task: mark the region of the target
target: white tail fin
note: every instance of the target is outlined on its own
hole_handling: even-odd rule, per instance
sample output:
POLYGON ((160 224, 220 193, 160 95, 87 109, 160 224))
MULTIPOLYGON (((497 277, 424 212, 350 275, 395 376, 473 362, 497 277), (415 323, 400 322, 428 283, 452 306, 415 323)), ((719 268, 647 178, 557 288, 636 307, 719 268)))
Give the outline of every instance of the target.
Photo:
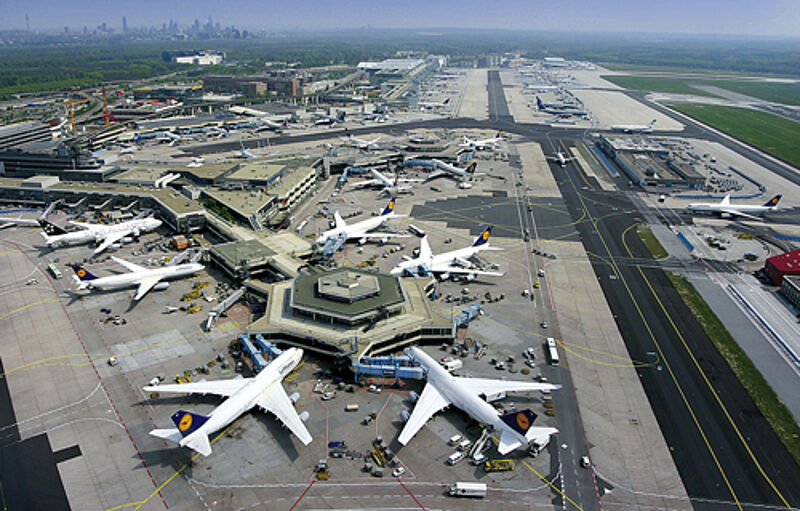
POLYGON ((209 456, 212 452, 210 442, 208 437, 203 431, 198 431, 184 438, 180 441, 180 445, 188 447, 204 456, 209 456))
POLYGON ((730 194, 728 194, 721 200, 720 205, 722 206, 726 206, 730 205, 730 194))

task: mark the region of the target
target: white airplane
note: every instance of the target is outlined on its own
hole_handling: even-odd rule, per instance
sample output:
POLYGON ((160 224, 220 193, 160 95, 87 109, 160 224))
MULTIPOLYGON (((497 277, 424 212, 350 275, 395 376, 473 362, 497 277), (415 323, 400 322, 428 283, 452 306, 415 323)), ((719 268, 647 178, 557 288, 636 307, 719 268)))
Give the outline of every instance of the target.
POLYGON ((504 249, 489 246, 488 242, 493 226, 489 226, 477 237, 471 246, 447 252, 437 255, 433 254, 426 236, 420 240, 419 255, 415 258, 408 258, 408 256, 389 272, 393 275, 423 275, 438 274, 442 280, 446 280, 452 274, 466 274, 468 280, 473 280, 477 275, 492 276, 503 276, 503 273, 478 270, 474 269, 468 259, 479 252, 488 250, 495 251, 504 249))
POLYGON ((460 168, 436 159, 430 160, 437 165, 440 170, 432 172, 427 176, 427 180, 431 180, 441 176, 457 176, 463 178, 469 178, 486 175, 484 173, 479 173, 475 172, 478 163, 473 162, 467 168, 460 168))
POLYGON ((267 130, 271 130, 279 132, 288 127, 288 123, 285 119, 282 123, 277 123, 269 120, 265 118, 260 118, 256 121, 258 125, 255 127, 254 132, 259 132, 267 130))
POLYGON ((450 98, 446 98, 443 102, 434 102, 420 101, 416 104, 423 109, 429 109, 444 108, 449 104, 450 98))
POLYGON ((348 225, 341 216, 337 210, 334 214, 335 228, 326 231, 317 238, 316 242, 321 245, 326 243, 329 239, 344 236, 344 240, 351 239, 358 239, 360 244, 364 244, 370 239, 377 239, 385 243, 390 237, 407 237, 406 235, 402 235, 380 232, 368 232, 381 226, 388 220, 392 218, 401 218, 407 215, 398 215, 394 213, 394 209, 397 197, 393 197, 388 203, 380 215, 358 222, 348 225))
POLYGON ((575 157, 569 157, 564 153, 559 150, 555 154, 551 156, 547 156, 547 160, 558 163, 561 167, 565 167, 568 162, 575 160, 575 157))
POLYGON ((528 409, 500 415, 494 407, 479 396, 501 392, 555 390, 559 389, 560 385, 541 383, 474 378, 454 377, 431 357, 419 348, 411 347, 404 351, 427 371, 427 382, 405 426, 397 439, 402 445, 406 445, 434 414, 452 404, 463 411, 482 424, 492 428, 494 432, 500 434, 498 450, 502 456, 533 441, 544 445, 552 434, 558 433, 558 429, 547 427, 534 427, 535 413, 528 409))
POLYGON ((200 167, 204 165, 205 161, 203 157, 192 157, 192 161, 188 164, 187 163, 187 167, 192 168, 196 168, 200 167))
POLYGON ((693 203, 686 206, 687 210, 693 212, 701 212, 718 214, 723 218, 730 218, 737 216, 757 220, 761 220, 760 215, 776 210, 782 195, 777 195, 772 198, 762 206, 754 205, 732 205, 730 202, 730 194, 728 194, 718 203, 693 203))
POLYGON ((318 113, 313 114, 317 119, 314 124, 318 126, 323 125, 333 126, 337 124, 345 121, 346 112, 342 111, 335 117, 318 113))
POLYGON ((256 406, 275 415, 306 446, 313 440, 303 422, 308 419, 308 411, 299 415, 293 406, 300 394, 293 394, 294 399, 290 398, 280 383, 299 363, 304 351, 298 348, 289 348, 274 360, 255 377, 168 385, 146 386, 144 391, 163 393, 212 394, 228 398, 207 416, 181 410, 171 416, 176 428, 152 430, 149 435, 177 443, 206 456, 212 453, 209 436, 229 425, 241 415, 256 406))
POLYGON ((387 121, 389 117, 389 114, 382 114, 373 112, 371 113, 361 113, 362 118, 369 120, 373 120, 380 123, 387 121))
POLYGON ((642 132, 651 132, 653 129, 656 122, 654 118, 649 124, 645 125, 613 125, 609 128, 614 131, 619 131, 627 133, 642 132))
POLYGON ((244 146, 242 141, 240 139, 240 144, 241 150, 237 152, 234 154, 234 158, 243 159, 249 159, 256 158, 256 155, 246 150, 244 146))
POLYGON ((465 136, 463 138, 463 142, 458 147, 466 147, 479 150, 490 149, 496 149, 498 144, 502 142, 501 134, 498 130, 498 132, 494 138, 485 139, 481 140, 472 140, 465 136))
POLYGON ((69 232, 59 226, 45 220, 39 222, 43 230, 42 235, 49 247, 58 247, 95 242, 99 244, 92 254, 95 255, 103 251, 113 244, 118 242, 128 237, 138 237, 140 233, 148 232, 156 229, 163 223, 159 220, 148 216, 148 218, 136 219, 112 225, 91 224, 71 221, 70 224, 77 226, 81 230, 69 232))
POLYGON ((385 175, 374 169, 370 169, 373 179, 362 181, 352 185, 352 189, 360 189, 368 187, 381 187, 380 194, 395 195, 399 193, 411 193, 413 188, 409 185, 401 185, 400 183, 422 182, 418 179, 411 179, 401 178, 397 175, 390 177, 385 175))
POLYGON ((14 226, 20 226, 41 227, 41 222, 47 218, 54 208, 60 201, 57 200, 51 203, 45 211, 36 219, 24 219, 21 215, 15 218, 0 217, 0 229, 2 229, 14 226))
POLYGON ((120 274, 103 277, 97 277, 79 265, 72 266, 74 271, 78 290, 114 290, 132 287, 138 287, 137 292, 133 300, 138 302, 150 289, 163 290, 169 286, 169 282, 160 282, 163 280, 180 278, 195 274, 205 269, 203 265, 196 263, 188 263, 171 266, 165 266, 151 269, 111 256, 114 261, 128 269, 129 273, 120 274))
POLYGON ((383 136, 379 136, 372 140, 366 140, 355 137, 345 128, 345 137, 339 137, 346 145, 357 148, 362 150, 366 150, 373 149, 376 144, 383 136))

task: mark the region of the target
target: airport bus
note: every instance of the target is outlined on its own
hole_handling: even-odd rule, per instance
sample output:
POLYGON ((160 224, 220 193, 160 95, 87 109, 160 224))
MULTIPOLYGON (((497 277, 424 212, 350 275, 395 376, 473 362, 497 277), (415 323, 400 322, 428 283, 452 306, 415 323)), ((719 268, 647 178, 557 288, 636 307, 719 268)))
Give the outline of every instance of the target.
POLYGON ((413 234, 421 238, 425 236, 425 231, 412 224, 408 224, 408 230, 413 234))
POLYGON ((48 268, 51 273, 55 279, 61 279, 63 276, 61 272, 54 263, 49 263, 48 268))
POLYGON ((556 345, 554 338, 548 337, 546 341, 546 350, 549 361, 552 366, 559 366, 559 357, 556 345))

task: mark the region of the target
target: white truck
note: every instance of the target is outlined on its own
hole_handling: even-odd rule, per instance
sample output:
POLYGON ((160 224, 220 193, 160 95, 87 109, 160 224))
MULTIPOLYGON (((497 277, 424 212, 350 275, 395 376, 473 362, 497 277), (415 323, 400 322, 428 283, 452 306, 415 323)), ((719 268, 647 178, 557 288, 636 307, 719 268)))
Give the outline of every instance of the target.
POLYGON ((457 482, 450 486, 449 491, 449 496, 469 497, 484 498, 487 494, 487 485, 483 483, 457 482))
POLYGON ((449 372, 450 372, 463 368, 463 362, 457 359, 451 360, 446 361, 441 365, 449 372))

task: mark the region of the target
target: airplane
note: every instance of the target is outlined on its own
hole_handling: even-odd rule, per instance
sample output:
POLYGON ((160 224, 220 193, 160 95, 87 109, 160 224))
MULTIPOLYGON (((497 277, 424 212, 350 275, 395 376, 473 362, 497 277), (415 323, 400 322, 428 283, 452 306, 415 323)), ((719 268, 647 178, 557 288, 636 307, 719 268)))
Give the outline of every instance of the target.
POLYGON ((494 138, 485 139, 481 140, 472 140, 465 136, 463 138, 463 142, 458 147, 466 147, 479 150, 490 149, 496 149, 498 144, 502 142, 501 134, 498 130, 498 132, 494 138))
POLYGON ((256 406, 275 415, 306 446, 313 440, 304 423, 308 418, 308 411, 299 415, 293 406, 300 394, 289 397, 280 382, 300 363, 304 350, 297 348, 289 348, 275 359, 254 377, 168 385, 144 386, 145 392, 203 394, 213 394, 228 398, 207 416, 181 410, 171 416, 176 428, 150 430, 150 435, 177 443, 183 447, 188 447, 206 457, 212 453, 209 436, 229 425, 241 415, 256 406))
POLYGON ((20 226, 41 227, 40 222, 46 219, 55 207, 60 201, 56 200, 50 204, 44 212, 36 219, 25 219, 20 216, 16 218, 0 217, 0 229, 3 229, 14 226, 20 226))
POLYGON ((366 140, 355 137, 348 131, 350 130, 345 129, 345 137, 339 137, 343 142, 348 145, 362 150, 366 150, 373 149, 375 145, 382 136, 379 136, 372 140, 366 140))
POLYGON ((430 160, 435 163, 440 169, 429 174, 427 178, 428 181, 441 176, 458 176, 464 178, 469 178, 486 175, 484 173, 480 173, 474 172, 478 164, 474 162, 465 168, 461 168, 448 164, 437 159, 430 160))
POLYGON ((686 206, 687 210, 693 212, 703 212, 719 214, 723 218, 730 218, 737 216, 755 220, 761 220, 760 215, 776 210, 782 195, 777 195, 772 198, 762 206, 754 205, 732 205, 730 202, 730 194, 728 194, 718 203, 693 203, 686 206))
POLYGON ((204 165, 205 161, 203 157, 192 157, 192 161, 188 164, 187 163, 187 167, 192 168, 196 168, 200 167, 204 165))
POLYGON ((403 350, 427 371, 427 382, 398 438, 399 444, 406 445, 434 414, 452 404, 463 411, 482 424, 491 427, 495 432, 500 434, 498 452, 503 455, 534 442, 544 444, 552 434, 558 433, 557 429, 549 427, 534 427, 533 423, 537 415, 529 409, 517 411, 502 415, 490 404, 479 396, 501 392, 556 390, 562 386, 553 384, 477 378, 465 378, 453 376, 425 352, 415 346, 403 350))
POLYGON ((556 155, 548 156, 547 157, 548 160, 558 163, 561 167, 565 167, 567 163, 576 159, 575 157, 569 157, 567 156, 559 150, 554 154, 556 155))
POLYGON ((389 119, 389 115, 387 114, 383 114, 372 112, 374 113, 362 113, 361 116, 365 119, 371 120, 375 120, 377 122, 384 122, 389 119))
POLYGON ((400 182, 408 183, 411 182, 419 182, 422 180, 416 179, 402 179, 395 175, 393 179, 385 175, 374 169, 369 169, 374 178, 369 180, 359 182, 352 185, 352 189, 360 189, 375 186, 381 187, 380 194, 412 193, 412 187, 408 185, 400 185, 400 182))
POLYGON ((539 110, 547 113, 559 115, 585 115, 588 113, 584 110, 576 107, 575 105, 567 103, 543 103, 540 98, 537 97, 537 105, 539 110))
POLYGON ((651 132, 653 129, 656 122, 654 118, 649 124, 645 125, 613 125, 609 128, 613 131, 619 131, 627 133, 640 132, 651 132))
POLYGON ((238 152, 234 154, 234 158, 241 159, 249 159, 256 158, 256 155, 246 150, 244 146, 242 141, 240 141, 241 150, 238 152))
POLYGON ((443 102, 434 102, 420 101, 416 104, 423 109, 427 109, 444 108, 449 104, 450 98, 446 98, 443 102))
POLYGON ((482 251, 489 250, 495 251, 504 249, 489 246, 488 241, 493 227, 489 226, 477 237, 471 246, 447 252, 437 255, 433 254, 426 236, 421 239, 418 258, 408 258, 408 256, 390 271, 390 275, 425 275, 438 274, 442 280, 446 280, 452 274, 465 274, 468 280, 473 280, 477 275, 492 276, 503 276, 504 273, 476 270, 467 259, 482 251))
POLYGON ((313 114, 317 119, 313 125, 318 126, 324 125, 333 126, 337 124, 345 121, 346 114, 344 111, 340 111, 336 117, 318 113, 313 114))
POLYGON ((551 85, 547 85, 531 83, 525 83, 525 90, 532 90, 536 92, 545 92, 559 89, 559 86, 551 85))
POLYGON ((260 132, 266 130, 271 130, 279 132, 288 127, 288 121, 284 120, 283 122, 279 123, 274 122, 269 120, 265 118, 259 118, 256 122, 255 128, 254 132, 260 132))
POLYGON ((152 269, 143 267, 125 260, 112 256, 114 261, 128 269, 129 273, 119 274, 102 277, 97 277, 79 265, 71 266, 75 272, 75 278, 78 290, 114 290, 138 286, 137 292, 132 301, 139 301, 150 289, 163 290, 169 286, 169 282, 161 282, 162 280, 180 278, 195 274, 205 269, 203 265, 196 263, 188 263, 171 266, 165 266, 152 269))
POLYGON ((381 232, 369 232, 384 224, 388 219, 405 217, 407 215, 399 215, 394 213, 394 209, 396 202, 396 197, 392 197, 380 215, 358 222, 348 225, 341 216, 337 210, 334 214, 335 227, 324 232, 317 238, 316 242, 321 245, 326 243, 329 239, 344 236, 344 240, 351 239, 358 239, 361 246, 371 238, 378 239, 384 243, 391 237, 406 237, 408 236, 381 232))
POLYGON ((138 237, 140 233, 155 230, 163 223, 159 220, 148 216, 148 218, 136 219, 112 225, 91 224, 71 221, 70 224, 77 226, 80 230, 70 232, 44 219, 38 221, 43 230, 42 235, 49 248, 96 242, 100 243, 93 253, 95 255, 103 251, 113 244, 129 236, 138 237))

